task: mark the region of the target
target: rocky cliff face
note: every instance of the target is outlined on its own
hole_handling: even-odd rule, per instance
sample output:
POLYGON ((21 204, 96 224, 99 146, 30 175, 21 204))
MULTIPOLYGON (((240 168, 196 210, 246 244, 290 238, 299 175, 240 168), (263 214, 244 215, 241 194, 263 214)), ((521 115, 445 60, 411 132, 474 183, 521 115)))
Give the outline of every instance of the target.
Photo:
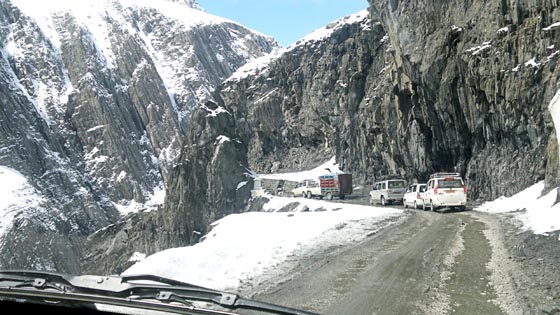
POLYGON ((11 0, 0 3, 0 157, 0 165, 22 174, 33 188, 39 204, 9 204, 1 209, 2 233, 0 251, 0 268, 32 268, 76 272, 81 268, 77 262, 86 236, 117 221, 123 214, 154 209, 163 203, 169 171, 179 162, 183 139, 191 128, 192 111, 212 99, 211 92, 221 82, 247 61, 271 51, 276 45, 273 39, 256 33, 238 24, 201 12, 196 1, 82 1, 72 4, 55 1, 46 6, 38 2, 11 0))
POLYGON ((165 205, 156 211, 135 213, 129 215, 115 223, 89 236, 85 244, 82 260, 83 269, 95 274, 111 274, 123 272, 132 264, 129 260, 136 252, 148 255, 169 248, 191 245, 196 242, 209 231, 211 223, 229 214, 242 212, 247 206, 253 184, 248 175, 247 147, 240 137, 234 118, 230 111, 210 101, 205 104, 204 110, 195 111, 185 141, 185 145, 177 165, 170 171, 165 205))
MULTIPOLYGON (((547 159, 549 140, 554 130, 547 107, 558 88, 559 65, 559 44, 558 30, 552 25, 560 19, 560 10, 557 2, 508 1, 494 2, 475 1, 469 4, 458 1, 449 1, 443 5, 430 1, 424 5, 409 1, 392 1, 385 6, 371 1, 371 15, 379 18, 388 33, 393 51, 394 64, 391 76, 393 92, 389 100, 402 110, 408 126, 423 130, 425 156, 427 169, 450 169, 454 167, 466 174, 473 197, 494 198, 504 194, 509 195, 545 177, 546 167, 554 167, 547 159), (448 163, 437 163, 444 156, 448 163)), ((403 144, 411 141, 405 136, 403 144)))
POLYGON ((490 199, 513 193, 545 177, 548 168, 550 183, 555 181, 556 160, 546 156, 555 149, 554 128, 547 106, 558 89, 560 46, 556 25, 560 13, 557 2, 491 2, 475 1, 468 3, 453 1, 443 4, 433 1, 371 1, 368 17, 352 17, 329 26, 332 35, 317 41, 307 40, 239 79, 231 79, 218 91, 225 105, 231 106, 248 145, 250 166, 262 172, 300 169, 336 154, 338 161, 350 169, 359 181, 370 183, 379 175, 399 173, 411 180, 425 181, 429 173, 436 171, 459 171, 467 178, 471 198, 490 199))
MULTIPOLYGON (((550 187, 558 183, 558 147, 547 105, 558 89, 560 12, 556 1, 446 2, 385 0, 370 3, 370 9, 331 24, 281 52, 241 68, 211 95, 209 91, 248 59, 272 48, 271 40, 254 35, 247 37, 240 25, 224 23, 182 24, 152 8, 126 7, 116 9, 133 22, 121 24, 122 17, 108 14, 111 26, 111 50, 97 43, 98 38, 69 14, 56 14, 49 21, 59 40, 42 37, 41 28, 9 3, 2 6, 2 74, 11 85, 2 85, 0 97, 14 108, 3 112, 1 162, 27 176, 46 203, 59 203, 55 222, 46 229, 42 225, 20 224, 38 235, 72 235, 47 248, 60 249, 73 242, 81 243, 88 233, 70 233, 85 225, 90 233, 83 251, 72 255, 82 257, 84 270, 102 273, 122 272, 133 251, 149 254, 162 249, 189 244, 208 230, 210 222, 229 213, 244 211, 252 184, 246 177, 247 169, 263 172, 301 170, 328 160, 333 154, 358 182, 369 183, 382 174, 395 173, 423 182, 431 171, 459 171, 467 178, 471 199, 489 199, 515 192, 545 177, 550 187), (133 213, 115 223, 119 211, 135 206, 156 208, 154 199, 165 184, 167 202, 156 211, 133 213), (24 53, 29 45, 43 48, 24 53)), ((73 265, 74 261, 53 260, 50 269, 73 265)), ((4 262, 17 247, 11 243, 5 246, 4 262)), ((31 209, 40 222, 42 206, 31 209)))
MULTIPOLYGON (((244 179, 244 166, 258 172, 294 171, 313 167, 335 155, 342 165, 353 173, 357 182, 370 183, 378 176, 395 173, 423 182, 432 171, 459 171, 467 178, 471 199, 489 199, 516 192, 545 177, 551 186, 555 184, 558 170, 557 143, 547 105, 558 89, 559 28, 550 25, 559 20, 557 3, 548 3, 540 5, 517 3, 510 5, 476 1, 469 4, 402 1, 371 2, 370 9, 332 23, 285 50, 262 58, 241 68, 217 89, 214 103, 198 109, 181 154, 181 164, 171 171, 165 207, 143 222, 152 222, 159 229, 157 233, 128 232, 125 243, 102 255, 129 258, 133 250, 148 253, 172 246, 185 245, 196 239, 196 231, 206 232, 212 220, 233 211, 243 211, 248 192, 236 190, 244 179), (233 141, 226 141, 220 146, 222 135, 233 141), (146 239, 155 239, 155 249, 146 239)), ((100 253, 108 244, 92 238, 90 244, 100 253)), ((122 233, 117 229, 102 239, 109 240, 122 233)))

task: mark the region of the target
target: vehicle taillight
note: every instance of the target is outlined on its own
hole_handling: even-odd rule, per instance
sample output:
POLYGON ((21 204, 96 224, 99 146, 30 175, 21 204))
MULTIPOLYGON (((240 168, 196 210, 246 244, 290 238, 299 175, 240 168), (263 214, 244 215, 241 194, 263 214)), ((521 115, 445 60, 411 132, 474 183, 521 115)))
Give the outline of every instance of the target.
POLYGON ((438 194, 438 186, 435 186, 434 190, 434 194, 438 194))
POLYGON ((463 185, 463 189, 464 193, 467 193, 467 189, 465 185, 463 185))

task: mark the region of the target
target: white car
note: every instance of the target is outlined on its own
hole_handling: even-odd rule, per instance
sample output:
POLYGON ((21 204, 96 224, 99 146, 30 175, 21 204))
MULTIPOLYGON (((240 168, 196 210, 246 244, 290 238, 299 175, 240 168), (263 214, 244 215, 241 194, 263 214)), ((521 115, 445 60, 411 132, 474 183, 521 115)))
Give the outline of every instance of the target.
POLYGON ((319 183, 316 181, 311 179, 307 179, 307 180, 300 181, 296 186, 296 187, 293 191, 294 197, 296 197, 300 196, 306 198, 311 198, 314 196, 321 196, 321 189, 319 183))
POLYGON ((423 195, 426 190, 427 186, 426 184, 414 184, 409 186, 403 198, 403 204, 405 208, 412 207, 418 209, 424 205, 423 199, 423 195))
POLYGON ((374 205, 378 203, 384 206, 388 204, 397 203, 401 203, 406 189, 406 182, 402 179, 391 179, 377 182, 374 184, 372 189, 369 194, 370 196, 370 204, 374 205))
POLYGON ((433 211, 441 207, 458 208, 460 210, 464 210, 467 202, 467 189, 459 173, 436 173, 431 175, 427 185, 427 189, 423 196, 423 210, 429 209, 433 211))

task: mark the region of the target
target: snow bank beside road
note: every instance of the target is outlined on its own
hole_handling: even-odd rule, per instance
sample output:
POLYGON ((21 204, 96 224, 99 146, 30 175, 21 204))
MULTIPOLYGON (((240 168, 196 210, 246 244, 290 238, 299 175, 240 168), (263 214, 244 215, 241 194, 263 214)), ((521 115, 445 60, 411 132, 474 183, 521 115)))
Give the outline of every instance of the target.
POLYGON ((265 207, 270 211, 275 211, 290 203, 305 201, 308 209, 321 211, 297 212, 253 212, 230 215, 213 223, 213 229, 207 234, 202 242, 193 246, 166 250, 148 257, 125 271, 125 274, 154 274, 206 287, 223 290, 236 290, 242 283, 257 279, 273 269, 282 268, 280 264, 291 257, 334 246, 349 244, 362 240, 375 229, 376 223, 403 214, 402 210, 326 202, 322 201, 276 197, 271 197, 271 202, 265 207))
POLYGON ((493 201, 484 203, 474 210, 492 213, 501 213, 512 212, 520 210, 526 210, 515 213, 515 217, 522 222, 525 229, 529 229, 537 234, 541 234, 560 229, 560 204, 553 205, 556 200, 558 188, 553 190, 546 195, 541 197, 540 196, 544 188, 544 180, 511 197, 501 197, 493 201))
POLYGON ((295 182, 308 179, 318 179, 319 176, 328 174, 333 173, 342 173, 339 167, 335 157, 333 156, 329 161, 311 170, 299 172, 289 173, 263 174, 259 174, 256 176, 262 179, 280 180, 295 181, 295 182))

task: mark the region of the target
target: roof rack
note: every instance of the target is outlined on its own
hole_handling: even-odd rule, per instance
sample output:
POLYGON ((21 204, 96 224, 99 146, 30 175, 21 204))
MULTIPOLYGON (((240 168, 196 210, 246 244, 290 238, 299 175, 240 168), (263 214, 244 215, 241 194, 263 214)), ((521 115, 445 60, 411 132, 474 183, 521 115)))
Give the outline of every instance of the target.
POLYGON ((398 175, 384 175, 377 178, 377 181, 387 180, 404 179, 402 176, 398 175))
POLYGON ((455 172, 455 173, 438 172, 430 175, 430 179, 436 178, 447 177, 460 177, 460 174, 455 172))

